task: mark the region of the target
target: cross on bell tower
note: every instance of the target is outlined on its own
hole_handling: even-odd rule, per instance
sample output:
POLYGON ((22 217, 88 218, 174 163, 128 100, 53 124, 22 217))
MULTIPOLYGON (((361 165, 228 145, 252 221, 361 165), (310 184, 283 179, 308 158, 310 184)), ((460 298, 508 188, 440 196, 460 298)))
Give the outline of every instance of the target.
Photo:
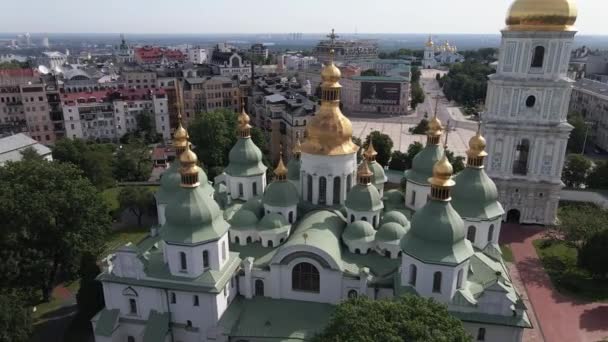
POLYGON ((333 62, 334 57, 335 53, 334 46, 335 48, 335 42, 338 37, 339 39, 339 36, 335 33, 335 29, 332 28, 331 33, 326 36, 330 39, 330 52, 329 50, 330 56, 330 60, 333 62))

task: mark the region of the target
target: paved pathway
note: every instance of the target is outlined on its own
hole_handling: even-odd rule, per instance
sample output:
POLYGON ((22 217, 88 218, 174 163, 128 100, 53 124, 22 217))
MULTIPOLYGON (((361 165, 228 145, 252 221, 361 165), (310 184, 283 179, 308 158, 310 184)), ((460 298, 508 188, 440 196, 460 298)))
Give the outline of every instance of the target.
POLYGON ((542 333, 546 342, 596 342, 608 337, 608 303, 591 303, 569 298, 561 294, 554 289, 548 276, 544 270, 531 242, 542 237, 542 229, 537 227, 503 224, 501 235, 501 243, 510 244, 515 260, 515 264, 526 289, 528 297, 540 323, 542 333))

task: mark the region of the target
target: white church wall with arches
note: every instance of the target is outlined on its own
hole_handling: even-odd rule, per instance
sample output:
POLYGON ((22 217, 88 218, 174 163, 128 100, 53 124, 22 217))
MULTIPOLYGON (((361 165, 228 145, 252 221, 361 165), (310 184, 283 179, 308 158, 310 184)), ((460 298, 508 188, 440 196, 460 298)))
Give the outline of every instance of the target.
POLYGON ((336 156, 332 156, 314 155, 306 153, 302 153, 301 160, 301 176, 300 176, 303 199, 314 204, 343 204, 348 192, 356 183, 356 171, 357 167, 356 158, 356 153, 336 156))
POLYGON ((408 180, 406 184, 405 202, 406 208, 416 211, 423 207, 428 201, 430 194, 431 189, 429 185, 422 185, 408 180))
POLYGON ((467 239, 478 249, 483 250, 489 243, 498 244, 498 239, 499 239, 502 221, 502 217, 499 217, 491 221, 474 221, 463 218, 465 225, 467 239))

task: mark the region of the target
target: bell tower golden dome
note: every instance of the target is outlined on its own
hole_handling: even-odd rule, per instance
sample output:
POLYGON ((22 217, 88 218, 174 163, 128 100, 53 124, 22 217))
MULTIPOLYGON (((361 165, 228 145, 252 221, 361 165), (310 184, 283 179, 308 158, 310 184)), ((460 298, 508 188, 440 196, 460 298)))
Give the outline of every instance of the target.
POLYGON ((576 0, 515 0, 512 4, 508 12, 506 20, 507 30, 512 31, 572 31, 577 18, 578 12, 576 0))
MULTIPOLYGON (((341 73, 338 67, 334 64, 333 59, 335 52, 332 47, 330 54, 330 60, 321 72, 322 81, 321 88, 321 104, 314 117, 307 125, 306 130, 305 140, 302 146, 302 152, 317 155, 342 155, 356 153, 359 148, 352 140, 352 125, 349 119, 344 116, 339 108, 341 87, 339 81, 341 77, 341 73)), ((332 29, 332 33, 328 36, 333 44, 337 36, 332 29)))

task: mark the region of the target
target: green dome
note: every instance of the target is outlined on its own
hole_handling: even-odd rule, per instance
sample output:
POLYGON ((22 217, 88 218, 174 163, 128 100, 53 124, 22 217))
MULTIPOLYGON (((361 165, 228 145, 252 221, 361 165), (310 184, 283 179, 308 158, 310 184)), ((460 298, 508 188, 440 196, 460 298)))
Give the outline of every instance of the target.
POLYGON ((278 207, 288 207, 297 205, 299 198, 297 190, 294 184, 290 182, 286 181, 274 181, 268 185, 263 195, 263 204, 266 205, 278 207))
POLYGON ((346 198, 345 205, 348 209, 356 211, 363 211, 368 212, 380 210, 383 208, 383 203, 378 191, 376 187, 370 184, 369 185, 361 184, 357 184, 349 191, 346 198))
POLYGON ((295 158, 291 158, 289 161, 287 165, 288 170, 287 179, 291 181, 299 181, 300 177, 300 172, 301 162, 300 160, 295 158))
MULTIPOLYGON (((378 231, 375 236, 376 240, 383 241, 391 241, 400 240, 406 233, 407 229, 401 225, 397 223, 393 222, 388 222, 390 223, 385 223, 381 225, 378 231)), ((408 226, 409 228, 409 221, 408 226)))
MULTIPOLYGON (((164 171, 161 175, 159 188, 155 195, 155 197, 158 203, 168 203, 174 194, 181 189, 181 175, 179 171, 181 165, 176 157, 175 161, 170 164, 169 168, 164 171)), ((213 187, 209 184, 207 175, 201 167, 199 174, 200 187, 206 194, 214 191, 213 187)))
POLYGON ((411 228, 401 241, 401 248, 405 253, 425 262, 452 264, 459 264, 470 257, 473 253, 473 249, 469 241, 465 239, 465 235, 464 222, 448 201, 431 200, 413 215, 411 224, 411 228))
POLYGON ((264 214, 264 210, 261 197, 257 196, 251 198, 246 202, 242 205, 242 209, 248 210, 254 213, 258 218, 258 219, 262 217, 264 214))
POLYGON ((504 210, 498 200, 498 192, 495 184, 488 176, 483 168, 473 168, 467 167, 454 177, 455 185, 452 191, 452 206, 462 217, 480 219, 494 219, 504 214, 504 210))
POLYGON ((410 223, 406 216, 402 213, 398 211, 393 210, 388 212, 383 215, 381 220, 381 224, 394 223, 396 223, 401 226, 407 229, 409 229, 410 225, 410 223))
POLYGON ((290 225, 285 218, 285 217, 279 214, 275 213, 269 213, 271 214, 266 214, 260 222, 258 226, 258 230, 272 230, 282 228, 290 225))
POLYGON ((383 199, 385 210, 391 210, 401 208, 405 208, 405 201, 403 193, 395 188, 390 190, 384 192, 383 199))
POLYGON ((370 171, 372 171, 373 176, 372 177, 372 183, 375 185, 383 184, 386 182, 386 178, 384 169, 381 164, 375 161, 372 162, 368 164, 370 171))
POLYGON ((441 159, 444 153, 444 149, 441 145, 428 144, 415 156, 412 162, 412 168, 405 171, 405 176, 407 180, 423 185, 428 185, 428 178, 432 177, 432 169, 436 162, 441 159))
POLYGON ((225 170, 228 175, 236 177, 245 177, 263 174, 267 168, 262 162, 262 151, 255 145, 250 137, 245 138, 239 138, 229 153, 229 163, 225 170))
POLYGON ((168 204, 165 212, 166 222, 161 231, 161 236, 165 241, 177 243, 196 243, 218 239, 227 231, 229 224, 224 220, 222 212, 217 204, 201 186, 194 188, 179 188, 182 190, 175 193, 168 204))
POLYGON ((258 221, 258 217, 252 212, 248 210, 242 208, 234 214, 230 220, 230 223, 233 228, 254 228, 258 221))
POLYGON ((355 221, 355 222, 348 224, 345 229, 341 237, 346 240, 355 240, 367 238, 370 238, 374 236, 376 232, 373 227, 369 222, 365 221, 355 221))

